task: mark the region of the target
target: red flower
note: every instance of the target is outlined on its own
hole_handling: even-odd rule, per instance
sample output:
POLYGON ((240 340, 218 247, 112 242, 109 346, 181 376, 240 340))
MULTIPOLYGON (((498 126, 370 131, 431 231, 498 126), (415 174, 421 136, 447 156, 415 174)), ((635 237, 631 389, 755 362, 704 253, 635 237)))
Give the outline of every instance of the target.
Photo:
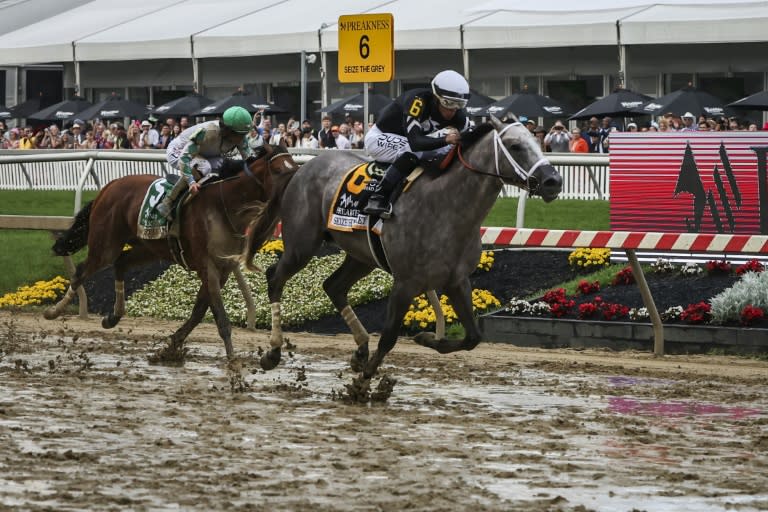
POLYGON ((600 291, 600 286, 599 281, 595 281, 590 283, 585 280, 581 280, 578 284, 577 287, 579 291, 582 295, 586 295, 600 291))
POLYGON ((616 274, 612 281, 612 285, 626 285, 634 283, 635 281, 632 271, 630 267, 626 267, 620 271, 616 274))
POLYGON ((753 259, 738 267, 737 267, 735 271, 737 275, 741 275, 747 272, 754 272, 758 273, 764 271, 764 267, 757 259, 753 259))
POLYGON ((757 321, 763 319, 765 314, 763 310, 750 304, 750 305, 745 306, 740 315, 741 319, 741 324, 746 326, 751 325, 757 321))
POLYGON ((560 302, 564 301, 566 297, 565 291, 562 287, 557 289, 546 292, 542 299, 545 302, 551 306, 560 302))
POLYGON ((629 312, 629 308, 626 306, 620 304, 604 303, 602 305, 602 312, 604 320, 611 320, 621 318, 627 316, 629 312))
POLYGON ((584 303, 579 306, 579 318, 592 318, 598 310, 598 307, 593 303, 584 303))
POLYGON ((711 260, 706 263, 706 268, 708 273, 713 274, 729 274, 731 270, 731 265, 726 261, 722 260, 718 261, 711 260))
POLYGON ((682 321, 684 321, 690 324, 701 324, 709 321, 711 315, 710 314, 711 306, 707 303, 703 301, 695 304, 691 304, 682 312, 680 317, 682 321))

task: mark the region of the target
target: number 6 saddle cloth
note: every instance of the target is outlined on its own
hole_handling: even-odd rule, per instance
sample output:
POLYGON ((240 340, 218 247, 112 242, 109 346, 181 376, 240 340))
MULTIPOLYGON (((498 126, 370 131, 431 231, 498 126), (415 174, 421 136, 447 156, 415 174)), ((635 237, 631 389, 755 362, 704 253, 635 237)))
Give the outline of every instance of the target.
MULTIPOLYGON (((377 162, 365 162, 350 169, 345 176, 336 192, 327 217, 327 229, 350 232, 354 230, 367 230, 367 215, 362 211, 377 184, 388 168, 389 164, 377 162)), ((417 167, 408 177, 405 181, 405 190, 423 171, 423 167, 417 167)))

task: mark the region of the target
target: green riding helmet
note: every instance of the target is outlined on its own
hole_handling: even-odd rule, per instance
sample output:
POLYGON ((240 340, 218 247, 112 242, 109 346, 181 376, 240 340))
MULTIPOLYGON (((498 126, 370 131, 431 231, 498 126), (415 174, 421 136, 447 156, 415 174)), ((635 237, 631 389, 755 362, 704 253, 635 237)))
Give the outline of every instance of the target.
POLYGON ((247 134, 252 127, 252 119, 250 113, 245 108, 238 106, 231 106, 223 113, 222 122, 223 124, 233 131, 240 134, 247 134))

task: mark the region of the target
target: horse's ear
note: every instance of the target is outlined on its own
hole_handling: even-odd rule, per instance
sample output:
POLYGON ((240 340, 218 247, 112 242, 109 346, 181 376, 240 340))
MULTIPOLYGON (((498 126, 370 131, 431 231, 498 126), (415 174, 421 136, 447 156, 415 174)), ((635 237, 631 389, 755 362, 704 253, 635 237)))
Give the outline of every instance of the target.
POLYGON ((498 118, 491 114, 490 117, 491 122, 495 128, 496 130, 500 130, 504 128, 505 124, 501 122, 498 118))

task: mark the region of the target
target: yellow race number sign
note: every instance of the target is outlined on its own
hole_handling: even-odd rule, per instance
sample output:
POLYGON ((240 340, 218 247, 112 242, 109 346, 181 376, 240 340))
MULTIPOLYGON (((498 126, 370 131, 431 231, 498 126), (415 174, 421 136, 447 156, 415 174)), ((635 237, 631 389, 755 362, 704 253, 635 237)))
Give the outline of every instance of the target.
POLYGON ((340 16, 338 21, 339 31, 339 53, 338 76, 339 81, 343 83, 352 82, 386 82, 392 80, 394 73, 394 26, 392 14, 387 13, 373 14, 345 15, 340 16))

